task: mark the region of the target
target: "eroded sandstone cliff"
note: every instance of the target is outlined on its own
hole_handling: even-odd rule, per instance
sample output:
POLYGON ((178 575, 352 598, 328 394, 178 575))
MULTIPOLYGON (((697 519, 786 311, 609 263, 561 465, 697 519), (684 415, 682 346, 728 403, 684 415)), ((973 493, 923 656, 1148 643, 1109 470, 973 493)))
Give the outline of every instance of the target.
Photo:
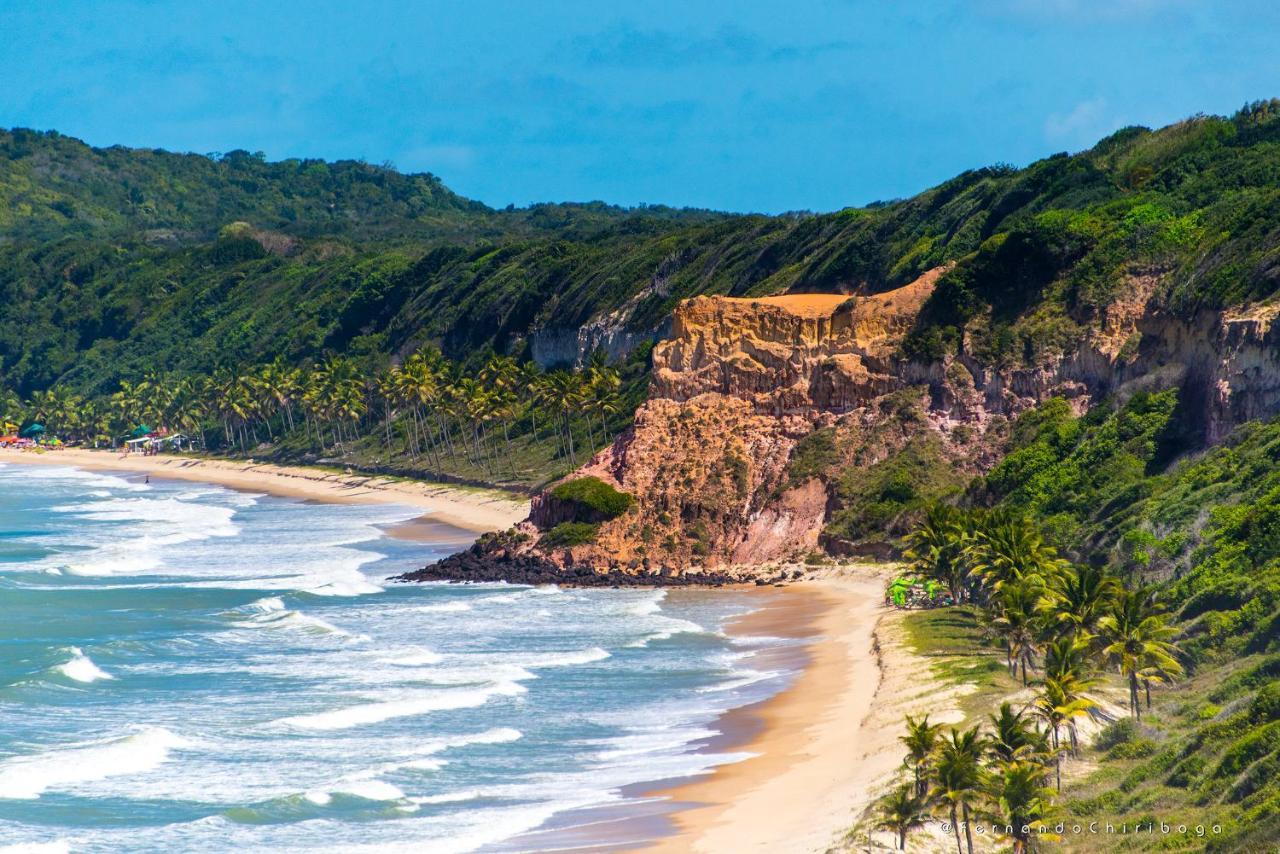
POLYGON ((858 543, 828 530, 833 516, 850 515, 841 498, 859 490, 859 475, 909 450, 929 465, 948 467, 956 480, 987 469, 999 459, 1010 418, 1052 396, 1066 397, 1080 411, 1111 394, 1180 386, 1201 416, 1203 436, 1214 442, 1241 421, 1280 413, 1280 306, 1264 305, 1178 317, 1157 304, 1160 272, 1133 273, 1122 297, 1090 321, 1073 347, 1027 366, 987 365, 963 351, 931 365, 908 361, 901 356, 902 339, 912 330, 943 269, 939 268, 896 290, 869 296, 811 294, 758 298, 697 297, 675 311, 670 336, 654 348, 651 398, 636 412, 634 427, 569 478, 594 477, 635 498, 634 504, 618 517, 595 521, 589 542, 559 546, 549 533, 569 521, 563 507, 545 495, 534 499, 532 515, 515 530, 481 543, 462 563, 446 561, 425 571, 425 577, 511 577, 523 581, 560 576, 579 581, 718 582, 742 577, 740 568, 803 560, 821 550, 857 549, 858 543), (822 430, 821 455, 799 444, 822 430))

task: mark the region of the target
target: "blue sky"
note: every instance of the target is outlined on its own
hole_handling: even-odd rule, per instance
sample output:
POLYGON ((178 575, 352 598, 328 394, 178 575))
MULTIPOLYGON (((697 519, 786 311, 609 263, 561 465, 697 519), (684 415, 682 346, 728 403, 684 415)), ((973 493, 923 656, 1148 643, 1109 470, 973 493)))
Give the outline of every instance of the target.
POLYGON ((743 211, 830 210, 914 193, 965 169, 1001 161, 1021 165, 1056 151, 1080 149, 1125 124, 1160 125, 1198 112, 1231 113, 1247 100, 1280 95, 1280 52, 1273 49, 1280 4, 1242 0, 941 0, 930 2, 839 0, 630 2, 410 2, 279 0, 198 2, 12 0, 0 6, 0 125, 55 129, 97 145, 122 144, 190 151, 263 150, 271 159, 300 156, 390 161, 403 171, 432 171, 458 192, 494 205, 567 200, 688 205, 743 211))

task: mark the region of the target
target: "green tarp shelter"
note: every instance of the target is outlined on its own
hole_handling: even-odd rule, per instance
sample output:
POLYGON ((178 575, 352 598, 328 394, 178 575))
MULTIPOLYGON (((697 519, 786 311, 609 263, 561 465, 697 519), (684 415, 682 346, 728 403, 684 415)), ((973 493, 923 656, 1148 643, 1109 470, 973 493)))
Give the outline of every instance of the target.
POLYGON ((907 594, 912 582, 904 578, 896 578, 890 585, 888 591, 890 597, 894 604, 900 607, 905 604, 907 594))
POLYGON ((44 425, 37 423, 32 423, 21 430, 19 434, 20 438, 33 438, 44 433, 46 429, 44 425))
POLYGON ((140 425, 129 433, 129 438, 139 438, 147 435, 154 431, 151 427, 144 425, 140 425))

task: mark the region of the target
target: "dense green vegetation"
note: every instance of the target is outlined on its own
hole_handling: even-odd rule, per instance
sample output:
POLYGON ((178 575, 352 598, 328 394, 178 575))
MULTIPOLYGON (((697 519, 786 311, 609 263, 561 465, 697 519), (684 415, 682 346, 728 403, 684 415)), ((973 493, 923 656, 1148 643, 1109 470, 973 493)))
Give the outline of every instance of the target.
POLYGON ((553 498, 576 506, 578 512, 597 516, 602 520, 612 519, 623 514, 634 505, 634 498, 629 494, 618 490, 611 485, 594 476, 586 476, 567 481, 550 490, 550 494, 553 498))
MULTIPOLYGON (((615 310, 617 326, 642 338, 656 330, 679 299, 701 293, 758 294, 783 291, 883 291, 938 265, 952 263, 904 350, 925 360, 960 346, 962 328, 973 354, 991 362, 1027 361, 1070 343, 1129 275, 1167 271, 1164 299, 1175 312, 1263 297, 1275 290, 1275 265, 1269 260, 1280 230, 1280 125, 1276 102, 1259 102, 1228 118, 1200 117, 1157 131, 1131 127, 1076 155, 1056 155, 1019 170, 1001 166, 972 170, 910 199, 820 215, 738 216, 655 207, 620 209, 597 203, 494 210, 454 195, 432 175, 403 175, 388 166, 311 160, 269 161, 244 151, 210 156, 119 148, 95 149, 52 132, 0 131, 0 384, 25 397, 55 387, 100 400, 153 372, 191 378, 249 371, 278 359, 296 369, 344 356, 370 378, 429 344, 473 374, 495 353, 527 362, 544 335, 574 338, 580 324, 615 310)), ((516 430, 510 438, 528 484, 567 468, 555 441, 516 430)), ((418 460, 347 444, 348 461, 416 469, 418 460)), ((886 497, 848 496, 890 515, 897 490, 891 482, 886 497)), ((445 461, 445 474, 484 480, 483 466, 445 461)), ((543 368, 558 358, 586 356, 544 347, 543 368)))
MULTIPOLYGON (((1247 423, 1219 447, 1189 453, 1185 420, 1176 389, 1108 403, 1076 418, 1063 400, 1051 400, 1015 421, 1005 459, 959 501, 962 507, 935 506, 910 536, 908 555, 917 569, 948 585, 958 601, 977 598, 991 573, 1062 563, 1053 545, 1078 563, 1060 580, 1028 593, 1022 581, 993 588, 970 642, 996 642, 1017 675, 1046 696, 1052 683, 1052 660, 1070 657, 1056 651, 1055 628, 1068 627, 1086 637, 1085 660, 1105 663, 1104 669, 1077 676, 1075 693, 1058 696, 1054 708, 1072 708, 1114 688, 1126 695, 1134 718, 1108 726, 1093 744, 1070 749, 1098 769, 1070 778, 1048 815, 1061 819, 1219 827, 1218 833, 1106 840, 1114 850, 1259 850, 1280 831, 1280 740, 1275 687, 1280 676, 1280 547, 1273 532, 1280 482, 1274 461, 1280 447, 1280 421, 1247 423), (1152 582, 1166 611, 1142 612, 1154 599, 1138 590, 1152 582), (1180 682, 1177 692, 1148 691, 1171 678, 1180 682), (985 554, 994 541, 1004 545, 1005 558, 985 554), (1013 523, 1015 509, 1037 521, 1013 523)), ((1083 848, 1095 843, 1085 838, 1066 841, 1083 848)))
MULTIPOLYGON (((280 359, 254 369, 219 371, 213 375, 149 374, 137 383, 123 382, 120 389, 106 398, 86 398, 58 385, 24 400, 10 392, 0 398, 0 421, 7 435, 34 423, 65 439, 95 446, 115 446, 122 436, 158 426, 187 433, 195 447, 248 455, 265 448, 286 459, 315 460, 325 456, 385 471, 405 466, 437 474, 473 472, 472 480, 516 486, 534 482, 548 470, 546 455, 566 468, 577 467, 623 427, 639 393, 634 364, 629 372, 596 362, 579 371, 541 371, 535 364, 497 355, 469 373, 430 346, 376 374, 367 376, 351 358, 336 356, 306 368, 293 368, 280 359)), ((598 481, 596 489, 585 479, 568 484, 571 499, 608 517, 626 509, 632 499, 598 481)))
POLYGON ((946 813, 959 852, 974 850, 972 821, 989 816, 994 835, 1008 839, 1017 853, 1048 837, 1035 828, 1049 824, 1062 786, 1063 758, 1079 759, 1083 747, 1077 723, 1102 709, 1091 694, 1104 668, 1114 670, 1125 683, 1129 713, 1136 722, 1150 703, 1151 689, 1184 675, 1165 610, 1150 590, 1125 588, 1119 579, 1093 567, 1076 566, 1059 557, 1028 518, 1001 511, 962 510, 937 504, 911 536, 907 556, 915 570, 947 585, 955 602, 975 605, 982 632, 1001 646, 1010 679, 1032 689, 1030 697, 1000 705, 983 723, 943 734, 941 726, 907 717, 905 765, 912 777, 881 802, 881 825, 895 831, 901 844, 930 811, 946 813))

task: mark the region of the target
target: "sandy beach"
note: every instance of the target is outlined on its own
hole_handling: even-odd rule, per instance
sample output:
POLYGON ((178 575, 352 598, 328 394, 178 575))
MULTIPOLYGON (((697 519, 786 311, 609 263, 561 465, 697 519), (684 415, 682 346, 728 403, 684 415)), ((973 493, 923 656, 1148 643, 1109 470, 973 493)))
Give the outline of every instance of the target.
POLYGON ((439 524, 476 533, 506 529, 528 515, 528 501, 504 492, 358 474, 346 474, 299 466, 282 466, 255 462, 168 455, 144 456, 135 453, 124 458, 118 451, 70 449, 39 452, 0 448, 0 462, 37 465, 67 465, 99 471, 132 472, 160 477, 203 482, 279 496, 342 503, 388 503, 422 508, 424 517, 391 532, 412 539, 431 538, 438 543, 439 524), (438 528, 428 530, 434 522, 438 528))
MULTIPOLYGON (((955 722, 963 717, 955 705, 956 690, 941 690, 927 661, 913 654, 906 645, 901 623, 904 613, 883 606, 884 568, 870 566, 845 568, 781 590, 768 606, 729 627, 733 633, 811 637, 808 666, 788 689, 758 706, 733 711, 720 724, 729 736, 736 730, 750 735, 733 749, 757 754, 752 759, 718 768, 713 774, 658 793, 687 808, 670 815, 678 831, 658 842, 653 851, 723 854, 746 851, 802 853, 843 849, 854 840, 843 839, 876 797, 887 788, 901 764, 902 716, 928 707, 934 720, 955 722)), ((890 846, 890 834, 876 834, 876 841, 890 846)))

